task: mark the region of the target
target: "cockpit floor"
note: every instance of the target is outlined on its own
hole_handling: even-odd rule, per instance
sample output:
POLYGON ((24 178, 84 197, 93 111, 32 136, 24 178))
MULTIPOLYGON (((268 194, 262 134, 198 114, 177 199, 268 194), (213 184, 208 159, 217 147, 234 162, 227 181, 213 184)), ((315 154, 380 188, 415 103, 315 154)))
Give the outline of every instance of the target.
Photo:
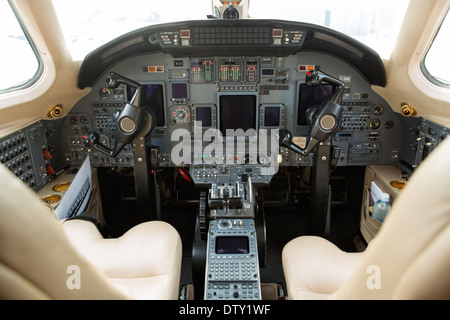
MULTIPOLYGON (((285 288, 284 274, 282 268, 281 256, 283 248, 290 240, 303 235, 310 235, 309 226, 311 211, 310 206, 309 193, 296 195, 295 204, 291 201, 285 202, 268 201, 264 208, 264 215, 266 239, 265 265, 260 265, 260 271, 261 283, 276 285, 285 288)), ((183 258, 180 288, 193 284, 192 269, 192 250, 194 241, 196 220, 198 209, 198 202, 182 200, 168 203, 164 202, 161 207, 161 219, 171 224, 179 232, 183 245, 183 258)), ((344 202, 337 201, 331 208, 329 232, 325 237, 343 250, 349 252, 357 251, 353 240, 359 235, 359 227, 355 217, 358 213, 349 205, 344 202)), ((134 225, 141 222, 136 213, 136 205, 134 200, 118 201, 115 197, 113 206, 107 199, 108 195, 102 194, 104 206, 105 217, 111 237, 117 237, 121 235, 134 225)))

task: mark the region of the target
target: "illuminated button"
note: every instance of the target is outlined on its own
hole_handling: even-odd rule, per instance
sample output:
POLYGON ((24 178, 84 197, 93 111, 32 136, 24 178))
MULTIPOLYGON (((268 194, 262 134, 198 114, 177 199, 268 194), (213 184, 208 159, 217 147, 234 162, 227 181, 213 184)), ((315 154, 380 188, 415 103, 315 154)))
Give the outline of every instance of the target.
POLYGON ((273 29, 273 37, 276 38, 280 38, 282 37, 282 33, 283 33, 282 29, 273 29))

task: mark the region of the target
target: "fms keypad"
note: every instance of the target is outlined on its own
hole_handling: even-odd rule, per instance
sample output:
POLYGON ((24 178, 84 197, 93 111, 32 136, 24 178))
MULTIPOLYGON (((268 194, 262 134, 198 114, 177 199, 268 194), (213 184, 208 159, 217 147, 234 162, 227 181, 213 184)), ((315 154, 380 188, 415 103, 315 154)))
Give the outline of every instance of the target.
POLYGON ((261 300, 261 295, 257 243, 255 224, 253 219, 223 219, 219 220, 212 220, 209 225, 205 282, 205 294, 204 298, 207 300, 261 300))

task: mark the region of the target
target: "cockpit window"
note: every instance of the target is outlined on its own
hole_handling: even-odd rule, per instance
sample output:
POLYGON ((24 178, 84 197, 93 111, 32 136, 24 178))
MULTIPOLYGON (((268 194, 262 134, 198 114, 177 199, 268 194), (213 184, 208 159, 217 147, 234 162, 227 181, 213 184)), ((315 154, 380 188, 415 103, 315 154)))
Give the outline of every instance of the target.
POLYGON ((176 0, 157 1, 141 0, 130 0, 126 1, 120 0, 79 0, 75 1, 59 0, 52 0, 67 44, 74 60, 82 60, 89 52, 121 35, 140 28, 156 24, 188 20, 202 20, 211 14, 212 9, 211 0, 182 1, 176 0))
MULTIPOLYGON (((159 1, 137 0, 124 1, 120 0, 81 0, 75 1, 53 0, 54 5, 70 51, 74 60, 82 60, 86 54, 103 44, 127 32, 143 27, 155 24, 187 20, 202 20, 219 16, 217 6, 228 4, 243 5, 245 1, 228 2, 215 0, 198 0, 194 1, 176 0, 159 1)), ((377 51, 382 58, 388 59, 395 44, 408 5, 411 0, 379 0, 370 2, 357 0, 317 0, 313 1, 297 0, 257 0, 248 2, 248 16, 238 18, 289 20, 316 24, 334 29, 357 39, 377 51)))
POLYGON ((251 1, 249 11, 252 18, 268 19, 276 17, 277 19, 298 21, 315 24, 330 28, 343 33, 356 39, 373 49, 384 59, 389 59, 396 42, 410 0, 380 0, 372 1, 350 0, 280 0, 276 1, 268 0, 258 0, 256 1, 251 1))
POLYGON ((448 58, 448 48, 449 46, 448 41, 450 38, 450 14, 448 13, 440 28, 427 54, 422 62, 422 71, 430 81, 439 86, 450 88, 450 61, 448 58))
POLYGON ((41 70, 41 63, 34 46, 31 42, 24 27, 19 21, 12 6, 9 3, 9 1, 0 1, 0 21, 1 25, 0 32, 0 72, 2 76, 0 78, 0 93, 8 92, 15 90, 24 88, 32 84, 39 77, 41 70))

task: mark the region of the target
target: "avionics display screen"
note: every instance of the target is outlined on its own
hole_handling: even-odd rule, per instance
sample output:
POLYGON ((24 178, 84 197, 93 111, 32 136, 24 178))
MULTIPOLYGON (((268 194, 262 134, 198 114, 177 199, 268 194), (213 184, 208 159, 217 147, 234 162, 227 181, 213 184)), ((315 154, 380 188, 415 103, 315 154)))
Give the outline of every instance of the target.
MULTIPOLYGON (((141 107, 151 110, 156 118, 154 120, 156 126, 165 126, 165 113, 163 85, 161 84, 149 84, 142 86, 141 97, 141 107)), ((129 103, 136 91, 136 89, 132 87, 127 86, 127 99, 129 103)))
POLYGON ((243 236, 239 237, 239 236, 234 237, 220 236, 216 238, 216 243, 215 254, 248 254, 250 250, 249 247, 249 241, 248 237, 243 236))
POLYGON ((241 129, 245 132, 249 129, 253 129, 256 130, 257 106, 257 96, 254 94, 243 95, 219 95, 219 128, 221 131, 223 136, 226 136, 226 130, 230 129, 234 130, 241 129))
POLYGON ((176 100, 180 100, 187 99, 188 97, 188 87, 187 83, 172 83, 171 86, 171 91, 172 99, 176 100))
POLYGON ((269 127, 278 127, 280 124, 280 108, 278 107, 265 107, 264 112, 264 126, 269 127))
POLYGON ((329 84, 321 84, 317 86, 310 86, 306 84, 300 84, 299 87, 298 112, 297 123, 299 125, 307 125, 306 113, 309 108, 313 106, 321 105, 323 101, 332 97, 334 90, 333 85, 329 84))
POLYGON ((210 127, 212 124, 212 111, 210 107, 198 107, 194 110, 196 110, 196 121, 201 121, 203 127, 210 127))

